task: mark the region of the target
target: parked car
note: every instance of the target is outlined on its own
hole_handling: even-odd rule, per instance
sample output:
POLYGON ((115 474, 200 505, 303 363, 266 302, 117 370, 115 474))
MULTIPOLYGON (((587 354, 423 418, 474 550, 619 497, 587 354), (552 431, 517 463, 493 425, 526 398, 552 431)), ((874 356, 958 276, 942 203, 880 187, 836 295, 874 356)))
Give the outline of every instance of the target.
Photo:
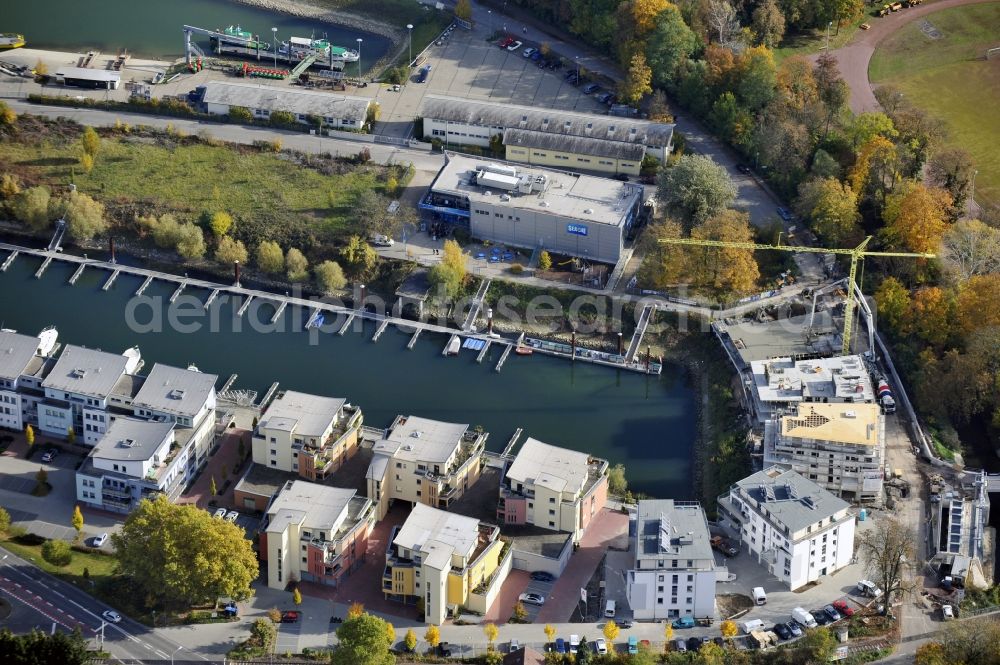
POLYGON ((745 164, 737 164, 736 168, 740 173, 748 175, 752 172, 750 168, 745 164))
POLYGON ((617 620, 617 625, 621 628, 628 629, 633 627, 633 621, 630 619, 624 618, 617 620))
POLYGON ((515 40, 512 36, 507 36, 499 42, 499 47, 505 49, 511 45, 515 40))
POLYGON ((98 548, 102 547, 107 541, 109 537, 107 532, 101 534, 94 538, 93 543, 93 547, 98 548))
POLYGON ((629 178, 628 174, 622 173, 618 173, 613 176, 614 179, 624 182, 628 182, 629 178))
POLYGON ((736 556, 739 552, 739 548, 727 539, 721 536, 712 536, 710 540, 711 547, 724 554, 725 556, 730 557, 736 556))
POLYGON ((790 630, 787 625, 780 623, 772 627, 772 631, 776 634, 783 640, 788 640, 792 638, 792 634, 790 630))
POLYGON ((536 593, 523 593, 519 595, 519 602, 526 603, 536 605, 543 605, 545 601, 544 596, 536 593))
POLYGON ((851 617, 855 612, 853 608, 844 600, 837 600, 832 603, 833 607, 845 617, 851 617))
POLYGON ((515 639, 511 639, 509 645, 509 652, 512 653, 516 651, 521 648, 519 640, 515 639))
POLYGON ((634 636, 629 636, 627 643, 627 650, 629 654, 638 654, 638 639, 634 636))
POLYGON ((801 637, 803 633, 801 627, 795 621, 791 621, 784 624, 788 629, 793 637, 801 637))
POLYGON ((673 649, 678 652, 688 652, 687 644, 685 640, 681 638, 677 638, 672 641, 673 649))
POLYGON ((947 621, 955 618, 954 610, 952 605, 942 605, 941 609, 942 611, 942 620, 947 621))
POLYGON ((452 657, 452 651, 449 642, 442 642, 438 644, 438 656, 443 657, 452 657))
POLYGON ((529 56, 532 61, 539 61, 543 57, 540 51, 536 50, 529 56))
POLYGON ((514 41, 506 47, 509 52, 515 52, 523 46, 523 42, 519 41, 514 41))
POLYGON ((103 619, 108 622, 118 624, 121 620, 121 615, 113 610, 105 610, 102 614, 103 619))
POLYGON ((531 579, 536 581, 545 582, 554 582, 556 578, 551 573, 543 571, 535 571, 530 574, 531 579))
POLYGON ((583 90, 584 94, 589 95, 595 92, 600 89, 599 84, 591 83, 586 86, 583 90))
POLYGON ((281 623, 294 623, 299 621, 300 617, 300 613, 297 611, 288 610, 290 611, 283 611, 281 614, 281 623))
POLYGON ((787 209, 783 207, 777 207, 777 213, 783 221, 789 222, 793 220, 793 216, 791 212, 787 209))
POLYGON ((41 458, 42 462, 52 462, 58 454, 58 451, 54 449, 49 449, 43 454, 41 458))
MULTIPOLYGON (((526 48, 523 52, 523 57, 527 58, 531 58, 532 55, 536 52, 537 52, 537 49, 530 47, 526 48)), ((520 45, 520 42, 517 43, 520 45)))
POLYGON ((831 617, 822 609, 812 610, 811 614, 817 625, 824 626, 832 621, 831 617))
POLYGON ((814 616, 803 608, 801 607, 795 607, 791 613, 791 618, 801 626, 805 628, 813 628, 817 626, 817 622, 814 616))
POLYGON ((226 518, 225 517, 227 513, 227 509, 223 508, 218 508, 214 513, 214 517, 220 519, 226 518))
POLYGON ((859 580, 856 586, 858 592, 871 598, 877 598, 881 596, 883 592, 872 582, 868 580, 859 580))
POLYGON ((567 653, 567 646, 565 640, 562 638, 557 638, 555 642, 555 651, 558 653, 563 654, 567 653))
POLYGON ((236 523, 239 517, 239 513, 236 511, 230 511, 225 515, 225 520, 231 523, 236 523))
POLYGON ((832 622, 839 621, 842 617, 841 615, 833 605, 828 605, 823 608, 823 612, 829 617, 832 622))
POLYGON ((692 637, 687 639, 686 645, 689 651, 698 651, 702 645, 701 639, 696 637, 692 637))
POLYGON ((688 616, 684 616, 676 619, 671 623, 672 627, 676 629, 680 629, 693 628, 695 625, 695 621, 693 617, 688 616))
POLYGON ((579 635, 575 634, 571 634, 569 644, 569 652, 575 655, 578 651, 580 643, 580 639, 579 635))
POLYGON ((603 655, 607 654, 608 650, 606 640, 603 638, 596 639, 594 644, 595 650, 598 654, 603 655))

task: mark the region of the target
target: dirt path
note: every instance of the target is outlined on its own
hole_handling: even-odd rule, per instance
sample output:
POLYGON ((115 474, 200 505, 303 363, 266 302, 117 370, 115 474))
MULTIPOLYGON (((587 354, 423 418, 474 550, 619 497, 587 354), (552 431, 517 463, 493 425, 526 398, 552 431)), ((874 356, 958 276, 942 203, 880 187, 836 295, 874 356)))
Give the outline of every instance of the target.
MULTIPOLYGON (((915 20, 941 10, 966 5, 993 2, 997 0, 941 0, 933 3, 906 9, 883 18, 876 18, 869 20, 872 27, 869 31, 858 31, 856 37, 845 46, 831 52, 838 62, 841 73, 851 91, 849 106, 854 113, 858 113, 879 110, 879 105, 874 95, 872 85, 868 77, 869 63, 877 47, 883 39, 915 20)), ((810 60, 815 61, 820 53, 809 56, 810 60)))

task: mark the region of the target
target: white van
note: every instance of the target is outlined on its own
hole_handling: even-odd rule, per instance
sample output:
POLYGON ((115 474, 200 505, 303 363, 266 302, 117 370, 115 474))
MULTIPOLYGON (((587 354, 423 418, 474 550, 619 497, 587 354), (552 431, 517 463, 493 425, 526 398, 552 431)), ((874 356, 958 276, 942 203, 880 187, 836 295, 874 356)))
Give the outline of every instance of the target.
POLYGON ((743 621, 740 625, 744 633, 748 635, 755 631, 761 630, 765 627, 765 623, 759 619, 743 621))
POLYGON ((573 634, 570 637, 569 651, 573 654, 576 654, 579 648, 580 643, 580 639, 579 635, 573 634))
POLYGON ((814 628, 818 625, 814 617, 802 607, 797 607, 792 610, 791 617, 795 622, 806 628, 814 628))
POLYGON ((616 614, 616 602, 613 600, 608 600, 606 603, 606 607, 603 615, 607 618, 614 618, 616 614))
POLYGON ((765 605, 767 601, 765 590, 761 587, 755 587, 752 591, 753 599, 756 605, 765 605))

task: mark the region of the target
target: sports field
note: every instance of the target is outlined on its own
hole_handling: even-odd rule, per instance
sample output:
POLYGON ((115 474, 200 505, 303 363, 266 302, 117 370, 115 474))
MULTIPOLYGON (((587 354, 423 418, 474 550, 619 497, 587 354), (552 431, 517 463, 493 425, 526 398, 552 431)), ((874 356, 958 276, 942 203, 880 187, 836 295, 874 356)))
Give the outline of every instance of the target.
POLYGON ((914 21, 883 41, 870 61, 869 78, 875 85, 891 83, 899 87, 909 101, 945 121, 949 129, 948 141, 965 149, 971 154, 979 172, 976 181, 976 200, 981 204, 1000 205, 1000 59, 1000 51, 988 61, 983 58, 988 47, 1000 47, 1000 1, 944 10, 914 21))

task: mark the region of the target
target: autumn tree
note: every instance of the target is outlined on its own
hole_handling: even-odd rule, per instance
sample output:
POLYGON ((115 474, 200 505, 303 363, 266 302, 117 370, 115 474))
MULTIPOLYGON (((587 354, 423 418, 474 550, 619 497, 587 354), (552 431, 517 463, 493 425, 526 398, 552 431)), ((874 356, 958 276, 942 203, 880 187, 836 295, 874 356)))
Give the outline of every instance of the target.
POLYGON ((547 638, 547 642, 551 643, 555 641, 557 630, 554 626, 550 624, 546 624, 543 630, 547 638))
POLYGON ((642 53, 637 53, 632 56, 625 80, 619 85, 619 96, 626 104, 637 105, 643 96, 651 92, 652 71, 647 62, 646 56, 642 53))
POLYGON ((301 605, 302 601, 302 595, 298 587, 295 587, 292 592, 292 598, 293 604, 297 606, 301 605))
POLYGON ((258 576, 258 565, 251 541, 247 539, 242 528, 225 520, 214 519, 211 514, 192 504, 173 504, 162 494, 153 500, 143 499, 127 518, 120 531, 112 536, 118 566, 140 596, 153 599, 154 603, 174 607, 182 607, 226 596, 239 600, 252 596, 251 584, 258 576))
POLYGON ((364 614, 364 605, 359 602, 354 602, 348 607, 347 614, 348 619, 357 618, 364 614))
POLYGON ((89 155, 91 158, 95 158, 100 148, 100 138, 92 126, 85 127, 81 136, 81 146, 85 155, 89 155))
POLYGON ((15 111, 9 107, 9 105, 5 102, 0 101, 0 126, 13 126, 17 120, 17 115, 15 111))
POLYGON ((513 618, 518 622, 526 622, 528 617, 528 613, 524 603, 519 600, 515 603, 513 611, 513 618))
POLYGON ((552 263, 551 256, 547 250, 543 250, 539 253, 538 262, 538 269, 541 271, 549 271, 552 267, 552 263))
POLYGON ((483 627, 483 632, 488 642, 489 647, 491 650, 498 636, 498 629, 494 622, 487 622, 483 627))
POLYGON ((387 622, 376 616, 362 612, 359 616, 349 617, 337 628, 338 646, 332 653, 330 659, 331 665, 395 665, 395 657, 390 650, 392 645, 387 628, 387 622))
POLYGON ((960 220, 950 227, 943 235, 939 255, 945 270, 961 282, 974 276, 1000 272, 1000 230, 989 226, 978 220, 960 220))
POLYGON ((288 250, 285 259, 288 279, 293 282, 299 282, 307 280, 309 273, 307 259, 299 249, 293 247, 288 250))
POLYGON ((34 429, 32 425, 28 424, 25 428, 25 435, 26 443, 29 449, 34 445, 35 441, 35 434, 34 429))
POLYGON ((683 155, 673 167, 661 169, 657 191, 658 198, 684 217, 685 224, 699 224, 728 206, 735 200, 737 189, 726 170, 707 156, 695 155, 683 155))
MULTIPOLYGON (((759 269, 752 250, 724 247, 694 247, 690 249, 697 258, 697 267, 693 262, 688 266, 693 269, 692 277, 695 284, 731 293, 744 293, 752 291, 759 277, 759 269)), ((691 239, 754 243, 754 233, 750 225, 748 213, 731 210, 724 210, 692 229, 691 239)))
POLYGON ((709 0, 706 15, 707 20, 715 34, 719 44, 726 46, 730 45, 733 38, 739 30, 740 26, 738 17, 735 8, 726 0, 709 0))
POLYGON ((73 527, 77 533, 77 538, 81 535, 84 524, 84 518, 78 504, 74 508, 71 521, 73 527))
POLYGON ((105 206, 89 196, 78 191, 72 191, 65 203, 64 217, 69 235, 76 240, 88 240, 101 233, 107 229, 108 223, 105 217, 105 206))
POLYGON ((652 30, 647 39, 645 52, 647 63, 652 70, 654 83, 661 87, 673 82, 675 73, 683 61, 693 54, 700 44, 698 38, 684 20, 680 10, 676 5, 671 4, 656 16, 652 30))
POLYGON ((284 270, 285 262, 284 254, 278 242, 266 240, 261 242, 258 246, 256 254, 256 261, 259 268, 266 273, 271 274, 278 274, 284 270))
POLYGON ((221 238, 227 234, 233 225, 233 219, 231 215, 224 211, 217 211, 212 216, 209 223, 209 226, 216 238, 221 238))
POLYGON ((430 269, 428 277, 430 284, 438 289, 440 296, 446 300, 454 299, 458 294, 465 279, 467 270, 466 265, 466 258, 459 244, 455 241, 450 239, 445 241, 442 251, 442 260, 430 269))
POLYGON ((720 627, 720 631, 722 636, 726 638, 731 638, 736 636, 739 631, 737 626, 735 622, 731 620, 723 621, 720 627))
POLYGON ((880 320, 885 322, 896 333, 901 336, 908 334, 911 306, 911 299, 909 290, 895 277, 890 276, 883 280, 876 291, 875 296, 877 307, 877 314, 880 320))
POLYGON ((220 240, 214 256, 216 261, 220 264, 225 265, 231 265, 237 261, 245 265, 248 259, 248 253, 246 248, 242 241, 236 240, 228 236, 224 236, 220 240))
POLYGON ((408 629, 404 637, 404 644, 408 652, 413 652, 417 645, 418 639, 415 633, 412 628, 408 628, 408 629))
POLYGON ((959 148, 949 147, 930 155, 927 165, 927 182, 933 186, 943 188, 951 195, 953 202, 951 213, 952 219, 956 219, 964 212, 973 176, 975 171, 972 159, 968 152, 959 148))
POLYGON ((672 626, 670 622, 666 622, 664 628, 664 638, 668 644, 674 637, 674 631, 672 626))
POLYGON ((437 625, 432 624, 427 627, 424 637, 424 639, 432 649, 437 647, 440 642, 440 631, 437 625))
POLYGON ((967 334, 981 328, 995 327, 1000 326, 1000 273, 992 273, 985 275, 974 275, 959 285, 958 295, 956 301, 956 314, 957 326, 961 332, 967 334))
POLYGON ((880 112, 865 112, 854 117, 849 127, 848 132, 855 150, 860 146, 879 136, 889 139, 895 138, 898 134, 891 118, 880 112))
POLYGON ((210 496, 215 496, 218 494, 218 490, 214 475, 210 478, 209 491, 210 496))
POLYGON ((840 247, 857 239, 862 231, 858 225, 859 217, 857 196, 853 190, 835 178, 816 178, 804 182, 800 187, 796 210, 809 220, 811 229, 831 247, 840 247))
POLYGON ((45 230, 49 225, 50 221, 49 212, 49 205, 51 196, 48 188, 43 186, 36 186, 24 190, 13 197, 9 204, 10 209, 15 218, 29 226, 32 230, 37 231, 45 230))
POLYGON ((954 318, 954 312, 953 303, 948 293, 938 286, 920 288, 913 294, 910 318, 912 331, 922 340, 935 347, 942 347, 950 337, 954 318))
POLYGON ((11 518, 9 513, 5 508, 0 507, 0 537, 5 536, 9 532, 11 525, 11 518))
POLYGON ((751 26, 754 36, 758 44, 771 48, 775 48, 780 44, 785 32, 785 18, 776 0, 764 0, 753 9, 751 26))
POLYGON ((936 251, 948 226, 948 211, 952 202, 949 194, 944 189, 927 187, 920 182, 907 182, 896 192, 888 196, 883 214, 885 225, 883 232, 884 238, 892 245, 901 246, 913 252, 928 253, 936 251))
POLYGON ((398 209, 403 207, 401 204, 392 210, 390 208, 392 202, 389 198, 370 189, 366 189, 359 194, 354 204, 354 209, 357 222, 353 226, 358 234, 365 237, 375 234, 380 234, 390 238, 398 236, 401 230, 401 219, 398 209))
POLYGON ((336 261, 326 260, 316 266, 313 270, 317 282, 323 292, 329 294, 343 289, 346 285, 347 281, 342 268, 336 261))
POLYGON ((827 52, 825 52, 817 58, 814 70, 814 78, 816 82, 818 98, 826 109, 825 127, 823 134, 824 140, 829 131, 832 120, 845 108, 850 94, 849 87, 840 74, 836 58, 827 52))
POLYGON ((752 112, 757 112, 764 108, 775 96, 776 90, 777 71, 772 52, 765 46, 755 46, 744 50, 736 62, 734 73, 736 83, 734 91, 741 102, 742 107, 752 112))
POLYGON ((367 279, 374 270, 377 260, 377 254, 373 248, 359 236, 355 235, 349 238, 347 243, 341 251, 341 256, 344 262, 344 266, 352 277, 359 279, 367 279))
POLYGON ((896 519, 890 518, 877 522, 873 528, 860 533, 859 553, 864 561, 872 579, 886 594, 885 608, 889 607, 894 596, 901 595, 911 587, 906 577, 915 560, 915 553, 913 539, 909 529, 896 519))
POLYGON ((853 189, 859 197, 871 197, 880 207, 887 191, 893 188, 899 176, 899 160, 895 145, 883 136, 879 135, 862 145, 856 156, 855 163, 849 174, 849 180, 853 189))
POLYGON ((837 646, 837 640, 831 631, 824 627, 807 629, 804 636, 795 644, 808 658, 810 663, 825 663, 829 661, 837 646))
POLYGON ((619 635, 620 629, 615 621, 606 621, 603 627, 602 631, 605 638, 609 644, 613 644, 619 635))

